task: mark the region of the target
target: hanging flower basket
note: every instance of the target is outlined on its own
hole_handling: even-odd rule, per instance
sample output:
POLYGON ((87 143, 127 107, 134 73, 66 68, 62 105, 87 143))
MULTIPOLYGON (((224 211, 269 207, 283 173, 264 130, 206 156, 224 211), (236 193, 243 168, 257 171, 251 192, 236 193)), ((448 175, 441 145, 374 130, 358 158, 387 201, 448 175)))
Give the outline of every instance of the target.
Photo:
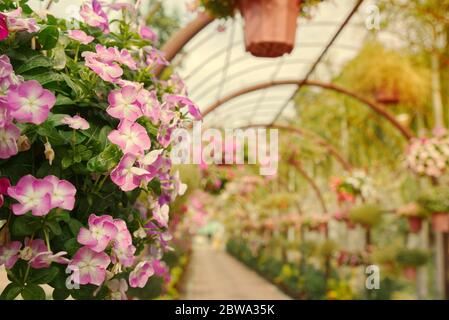
POLYGON ((245 40, 246 50, 256 57, 278 57, 292 52, 295 44, 297 23, 298 14, 300 9, 301 0, 238 0, 238 6, 245 22, 245 40))
POLYGON ((433 230, 437 232, 441 232, 445 233, 449 232, 449 214, 445 212, 436 212, 432 214, 432 222, 433 230))

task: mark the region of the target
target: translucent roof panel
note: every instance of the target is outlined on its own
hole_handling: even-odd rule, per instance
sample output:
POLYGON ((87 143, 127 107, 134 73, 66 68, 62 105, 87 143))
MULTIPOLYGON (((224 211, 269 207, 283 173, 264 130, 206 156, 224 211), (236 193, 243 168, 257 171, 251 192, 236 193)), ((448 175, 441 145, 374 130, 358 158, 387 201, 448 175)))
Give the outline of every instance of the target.
MULTIPOLYGON (((185 80, 192 98, 203 111, 218 100, 246 87, 277 80, 299 80, 304 79, 335 35, 358 1, 328 1, 318 5, 311 20, 299 16, 295 50, 291 54, 278 58, 257 58, 245 52, 244 41, 243 19, 239 15, 234 19, 215 21, 204 29, 184 47, 183 52, 174 60, 179 67, 177 71, 185 80)), ((227 102, 205 117, 205 125, 225 127, 233 127, 254 124, 268 124, 280 117, 290 117, 294 115, 295 109, 291 100, 298 87, 294 85, 274 87, 253 92, 227 102)), ((365 1, 345 27, 309 78, 329 81, 340 69, 342 65, 356 54, 368 32, 364 24, 366 17, 366 9, 373 1, 365 1)))

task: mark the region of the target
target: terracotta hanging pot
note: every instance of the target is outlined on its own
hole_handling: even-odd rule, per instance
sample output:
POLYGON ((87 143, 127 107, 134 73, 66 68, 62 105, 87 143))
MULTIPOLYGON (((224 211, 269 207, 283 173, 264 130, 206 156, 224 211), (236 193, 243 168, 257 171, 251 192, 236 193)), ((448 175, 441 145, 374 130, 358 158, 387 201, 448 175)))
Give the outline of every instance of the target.
POLYGON ((445 233, 449 232, 449 214, 444 212, 437 212, 432 214, 432 222, 433 230, 437 232, 441 232, 445 233))
POLYGON ((239 0, 238 5, 245 22, 245 40, 246 50, 256 57, 278 57, 287 53, 291 53, 295 45, 297 22, 298 15, 301 3, 301 0, 239 0))
POLYGON ((421 231, 422 227, 422 218, 418 217, 408 217, 409 229, 411 233, 418 233, 421 231))
POLYGON ((400 97, 399 92, 396 88, 392 89, 382 88, 375 92, 375 98, 378 103, 386 105, 391 105, 398 104, 400 101, 400 97))

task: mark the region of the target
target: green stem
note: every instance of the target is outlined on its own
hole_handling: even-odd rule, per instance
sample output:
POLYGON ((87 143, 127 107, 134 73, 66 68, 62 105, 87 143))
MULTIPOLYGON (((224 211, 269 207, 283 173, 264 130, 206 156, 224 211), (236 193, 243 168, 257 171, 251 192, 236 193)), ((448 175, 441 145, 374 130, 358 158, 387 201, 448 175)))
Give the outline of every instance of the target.
POLYGON ((74 61, 76 64, 78 61, 78 57, 80 48, 80 44, 78 44, 75 52, 74 61))

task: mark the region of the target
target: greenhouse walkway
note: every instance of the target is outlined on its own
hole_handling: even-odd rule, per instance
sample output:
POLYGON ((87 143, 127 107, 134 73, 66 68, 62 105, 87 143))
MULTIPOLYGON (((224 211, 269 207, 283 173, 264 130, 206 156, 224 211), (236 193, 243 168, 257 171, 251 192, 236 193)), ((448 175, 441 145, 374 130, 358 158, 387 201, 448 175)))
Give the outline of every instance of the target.
POLYGON ((222 250, 212 248, 208 243, 196 243, 194 247, 188 272, 184 292, 182 299, 199 300, 205 299, 216 300, 285 300, 290 299, 287 295, 283 294, 280 290, 222 250))

